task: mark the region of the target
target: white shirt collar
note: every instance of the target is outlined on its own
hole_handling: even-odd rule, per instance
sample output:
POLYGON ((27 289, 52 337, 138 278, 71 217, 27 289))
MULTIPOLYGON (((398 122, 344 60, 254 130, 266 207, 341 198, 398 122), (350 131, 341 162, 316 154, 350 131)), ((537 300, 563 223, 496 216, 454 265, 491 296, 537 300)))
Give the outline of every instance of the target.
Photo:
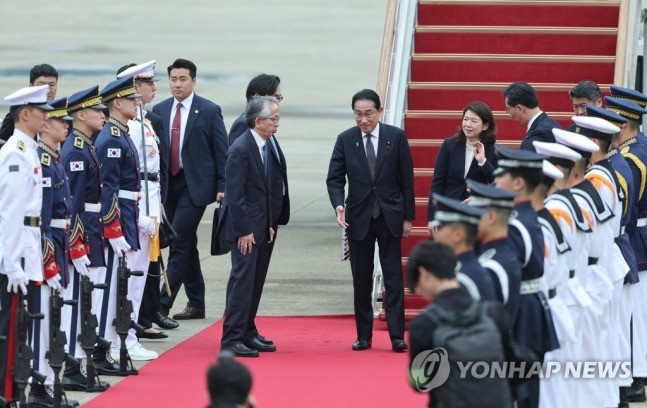
POLYGON ((528 130, 530 130, 531 127, 534 122, 539 115, 542 115, 540 114, 544 112, 540 110, 539 111, 539 112, 531 118, 532 119, 528 122, 527 129, 528 130))
POLYGON ((266 141, 252 129, 250 129, 251 132, 258 147, 262 149, 263 147, 266 143, 266 141))
MULTIPOLYGON (((186 99, 181 102, 183 107, 183 109, 190 109, 194 97, 194 93, 192 92, 186 99)), ((172 107, 172 111, 173 113, 176 109, 177 104, 180 103, 175 97, 173 103, 172 107)))
MULTIPOLYGON (((379 125, 379 121, 375 128, 371 133, 371 134, 376 140, 379 136, 380 124, 379 125)), ((365 133, 362 131, 361 131, 363 139, 366 135, 368 134, 366 133, 365 133)))

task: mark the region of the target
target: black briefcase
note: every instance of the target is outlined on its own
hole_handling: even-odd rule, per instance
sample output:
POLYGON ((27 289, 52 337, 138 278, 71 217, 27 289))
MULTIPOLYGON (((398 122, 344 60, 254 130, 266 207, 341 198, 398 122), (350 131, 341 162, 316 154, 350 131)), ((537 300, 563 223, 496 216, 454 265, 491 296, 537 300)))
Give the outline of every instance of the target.
POLYGON ((162 222, 158 225, 159 230, 159 234, 160 246, 161 249, 169 247, 171 243, 177 239, 177 234, 176 232, 167 218, 164 210, 161 214, 162 222))
POLYGON ((211 249, 211 255, 217 256, 226 254, 230 252, 230 242, 224 239, 219 236, 219 225, 222 214, 221 213, 221 203, 218 203, 214 211, 212 230, 211 249))

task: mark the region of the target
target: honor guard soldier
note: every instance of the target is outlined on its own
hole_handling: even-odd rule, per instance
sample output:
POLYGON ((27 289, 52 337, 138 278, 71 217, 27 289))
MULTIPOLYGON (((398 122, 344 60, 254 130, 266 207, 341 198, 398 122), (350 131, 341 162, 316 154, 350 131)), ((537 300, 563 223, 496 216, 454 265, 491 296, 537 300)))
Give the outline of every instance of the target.
POLYGON ((110 82, 101 92, 102 100, 109 108, 110 118, 98 135, 96 142, 96 152, 102 167, 103 182, 102 203, 104 222, 104 236, 110 241, 106 253, 107 266, 104 276, 100 276, 99 281, 108 285, 107 289, 103 290, 99 321, 99 335, 112 343, 112 359, 118 358, 120 341, 113 323, 116 317, 118 265, 120 257, 125 256, 128 261, 128 268, 132 269, 130 263, 134 257, 134 252, 140 249, 138 228, 140 191, 140 166, 137 150, 129 135, 128 122, 137 116, 138 99, 141 95, 135 92, 133 75, 110 82))
MULTIPOLYGON (((632 298, 629 293, 631 285, 625 285, 625 278, 631 269, 618 243, 622 231, 622 222, 626 196, 626 185, 623 191, 618 174, 613 167, 607 153, 610 149, 613 138, 620 131, 619 127, 602 118, 590 116, 573 117, 576 127, 575 132, 589 137, 600 147, 600 151, 593 153, 590 166, 585 176, 595 187, 601 197, 614 213, 610 233, 614 238, 614 244, 609 252, 607 267, 608 275, 614 287, 614 292, 610 305, 610 322, 608 342, 603 348, 608 351, 607 359, 614 361, 631 361, 630 331, 631 305, 632 298)), ((607 394, 606 406, 617 402, 615 398, 609 399, 618 395, 614 390, 607 394)), ((616 378, 617 385, 613 388, 623 387, 631 385, 630 378, 622 382, 616 378)), ((634 257, 634 271, 636 266, 634 257)))
POLYGON ((484 210, 438 194, 433 194, 434 218, 431 222, 431 227, 437 228, 435 240, 447 245, 451 248, 458 261, 457 268, 458 274, 457 279, 472 295, 475 299, 496 300, 495 288, 489 273, 480 265, 473 248, 476 241, 479 223, 482 215, 487 214, 484 210))
MULTIPOLYGON (((630 100, 611 97, 605 97, 606 108, 627 119, 627 123, 622 125, 619 135, 617 148, 628 164, 632 172, 634 188, 637 192, 637 202, 636 226, 634 229, 632 224, 628 225, 628 231, 631 244, 634 250, 640 280, 644 280, 642 272, 647 271, 647 244, 644 238, 647 234, 647 194, 645 190, 647 179, 647 145, 646 140, 639 128, 642 117, 647 111, 643 108, 630 100)), ((647 285, 637 285, 634 291, 633 320, 633 340, 632 344, 633 354, 633 360, 632 364, 634 383, 628 393, 627 397, 630 402, 639 401, 645 401, 644 386, 644 379, 647 375, 647 345, 645 341, 647 334, 647 285)))
MULTIPOLYGON (((66 300, 75 299, 78 304, 63 309, 63 323, 68 332, 69 354, 80 360, 88 357, 81 346, 78 338, 81 333, 82 310, 81 277, 88 277, 91 283, 99 283, 98 278, 105 269, 103 223, 101 207, 102 184, 101 167, 94 148, 93 134, 101 129, 106 121, 102 110, 107 108, 101 102, 98 85, 75 93, 68 98, 68 113, 73 119, 73 127, 72 131, 61 149, 62 161, 67 174, 72 197, 70 208, 71 229, 70 234, 70 257, 74 267, 70 277, 70 281, 64 295, 66 300)), ((64 390, 86 390, 87 380, 84 369, 78 367, 66 366, 63 377, 64 390)), ((96 364, 96 368, 99 373, 116 373, 118 369, 115 363, 106 361, 104 349, 101 358, 96 364)), ((94 391, 101 391, 108 388, 108 383, 98 383, 94 391)), ((95 301, 93 307, 96 313, 97 305, 95 301)))
MULTIPOLYGON (((68 121, 72 121, 67 112, 67 98, 60 98, 48 102, 55 109, 48 112, 47 125, 41 133, 37 151, 41 161, 43 182, 43 200, 41 216, 41 227, 43 264, 45 275, 56 272, 61 281, 58 290, 67 286, 69 281, 68 267, 69 261, 69 230, 70 226, 69 209, 71 202, 71 195, 58 148, 68 134, 69 128, 68 121)), ((59 406, 68 407, 79 406, 77 401, 67 399, 64 393, 58 394, 54 387, 56 383, 60 384, 59 374, 66 355, 58 356, 65 344, 58 344, 59 350, 54 350, 50 335, 55 335, 59 342, 64 339, 66 329, 61 327, 60 310, 52 312, 51 306, 53 299, 49 296, 61 296, 53 293, 48 285, 40 285, 32 298, 31 310, 35 313, 41 313, 45 318, 33 320, 32 347, 35 355, 34 368, 47 376, 43 386, 35 381, 31 384, 27 406, 50 407, 59 406), (52 357, 56 352, 57 358, 52 357)))
MULTIPOLYGON (((611 263, 614 244, 613 240, 614 212, 595 186, 604 180, 612 185, 605 175, 601 166, 591 171, 588 167, 589 163, 597 161, 607 156, 604 152, 599 152, 599 146, 589 138, 576 133, 560 130, 553 130, 557 141, 582 155, 582 159, 576 162, 570 174, 571 191, 591 227, 585 247, 586 258, 582 257, 577 271, 583 278, 583 284, 592 301, 592 307, 586 310, 583 321, 583 330, 593 335, 583 336, 579 356, 582 361, 602 358, 603 361, 610 361, 614 358, 609 352, 607 345, 609 340, 610 307, 614 294, 613 277, 609 267, 611 263)), ((582 390, 579 401, 587 401, 588 406, 599 404, 603 400, 605 406, 618 404, 618 383, 612 378, 597 378, 589 381, 581 382, 582 390), (605 400, 608 396, 614 401, 605 400)), ((627 271, 626 267, 618 276, 622 279, 627 271)), ((614 199, 616 192, 613 188, 610 200, 614 199)), ((616 223, 619 229, 619 214, 616 223)))
MULTIPOLYGON (((640 107, 647 110, 647 95, 633 89, 621 87, 616 85, 611 85, 610 88, 611 93, 611 97, 617 99, 621 99, 633 102, 640 107)), ((642 131, 639 131, 638 136, 642 142, 647 143, 647 139, 642 131)), ((642 123, 642 117, 637 121, 640 126, 642 123)))
POLYGON ((496 299, 503 304, 507 312, 510 322, 515 321, 519 306, 521 274, 521 265, 508 239, 508 223, 514 205, 513 200, 516 194, 500 189, 492 185, 488 185, 468 179, 466 183, 471 193, 468 204, 482 209, 487 212, 481 218, 478 228, 477 239, 479 243, 477 256, 480 264, 490 272, 496 294, 496 299))
MULTIPOLYGON (((591 231, 591 227, 584 215, 576 199, 569 189, 572 170, 575 164, 582 158, 581 154, 563 145, 555 143, 545 144, 537 143, 536 148, 548 157, 548 161, 563 174, 561 178, 556 178, 552 186, 547 192, 545 207, 554 218, 571 250, 564 253, 565 257, 564 262, 568 272, 568 281, 564 291, 555 285, 558 297, 563 295, 572 323, 574 341, 561 343, 559 349, 551 352, 549 357, 554 360, 569 361, 575 361, 581 353, 581 343, 584 337, 595 337, 595 333, 584 332, 583 315, 590 312, 592 301, 580 281, 580 275, 576 273, 578 268, 583 264, 582 258, 587 236, 591 231)), ((570 379, 562 383, 566 390, 561 394, 563 403, 566 407, 570 401, 576 406, 582 391, 581 380, 570 379)), ((540 402, 542 405, 556 401, 552 398, 547 401, 540 402)), ((542 391, 541 396, 547 396, 547 393, 542 391)))
MULTIPOLYGON (((545 157, 530 151, 509 149, 495 145, 499 158, 498 167, 495 171, 495 182, 497 187, 516 193, 514 209, 508 233, 509 238, 522 265, 522 280, 520 288, 520 305, 516 321, 512 324, 516 341, 534 351, 543 362, 545 353, 559 347, 549 307, 545 295, 540 289, 540 280, 543 274, 544 255, 543 234, 535 211, 531 202, 531 197, 535 188, 543 181, 543 161, 545 157)), ((531 378, 517 388, 517 401, 519 407, 537 407, 539 403, 539 378, 531 378)))
MULTIPOLYGON (((13 134, 0 151, 0 266, 0 335, 6 337, 8 341, 0 342, 0 392, 9 402, 24 399, 22 384, 20 391, 12 370, 16 367, 15 352, 16 343, 10 340, 16 331, 16 309, 26 306, 18 301, 28 294, 27 286, 33 295, 36 291, 36 285, 45 280, 54 287, 59 287, 57 273, 48 270, 45 277, 41 256, 41 242, 40 221, 42 202, 42 170, 37 151, 36 135, 43 130, 46 124, 47 112, 53 109, 47 102, 48 85, 22 88, 3 99, 9 104, 15 127, 13 134)), ((46 391, 42 388, 38 391, 46 391)))
MULTIPOLYGON (((139 162, 142 168, 141 177, 141 185, 142 197, 139 203, 139 217, 138 221, 140 250, 135 252, 129 262, 131 269, 136 270, 149 271, 150 263, 159 259, 160 254, 158 228, 162 210, 161 203, 160 164, 160 142, 153 128, 152 124, 144 115, 142 102, 137 110, 137 115, 134 120, 128 120, 129 135, 137 151, 139 162)), ((131 67, 118 74, 118 79, 134 75, 136 91, 141 94, 143 99, 145 95, 151 96, 150 87, 155 90, 153 83, 155 60, 131 67)), ((138 320, 140 306, 142 302, 148 273, 142 276, 131 276, 128 285, 128 294, 133 303, 134 321, 138 320)), ((130 328, 126 342, 130 357, 135 360, 150 360, 158 357, 158 353, 144 348, 138 341, 135 330, 130 328)), ((159 277, 159 263, 157 269, 151 272, 159 277)), ((163 333, 157 332, 158 338, 168 337, 163 333)), ((159 280, 155 293, 159 294, 159 280)), ((148 332, 142 332, 141 336, 146 336, 148 332)))

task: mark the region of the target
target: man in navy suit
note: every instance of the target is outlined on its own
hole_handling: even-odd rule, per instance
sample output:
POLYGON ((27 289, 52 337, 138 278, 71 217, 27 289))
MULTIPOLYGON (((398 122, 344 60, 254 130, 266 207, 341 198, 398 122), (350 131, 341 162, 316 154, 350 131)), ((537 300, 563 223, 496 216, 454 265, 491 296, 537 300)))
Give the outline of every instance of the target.
POLYGON ((197 228, 207 206, 224 196, 225 184, 225 164, 227 152, 227 137, 220 107, 212 102, 194 94, 197 68, 192 61, 177 58, 168 68, 170 88, 173 96, 154 106, 153 112, 162 117, 165 127, 160 136, 162 154, 168 154, 168 191, 162 188, 162 198, 167 216, 178 236, 170 248, 168 276, 172 294, 168 297, 165 290, 160 293, 161 313, 167 316, 183 283, 188 299, 188 304, 183 312, 173 315, 173 319, 180 320, 205 318, 205 286, 197 246, 197 228))
POLYGON ((230 241, 232 266, 226 294, 226 307, 221 344, 221 349, 242 357, 257 357, 259 352, 269 352, 277 350, 273 344, 269 344, 259 335, 254 322, 260 301, 269 263, 269 248, 274 236, 271 200, 273 194, 271 180, 273 161, 269 158, 271 148, 267 140, 277 131, 280 118, 278 101, 274 97, 262 96, 249 100, 244 117, 249 129, 231 145, 226 164, 226 193, 220 225, 222 237, 230 241))
POLYGON ((339 224, 347 232, 354 289, 354 305, 357 335, 357 340, 352 346, 352 350, 365 350, 371 347, 373 314, 371 302, 372 277, 374 266, 375 241, 377 240, 386 293, 384 304, 393 351, 404 352, 408 347, 404 340, 404 290, 401 259, 401 237, 407 236, 411 229, 411 223, 415 216, 415 205, 413 185, 413 166, 406 134, 401 129, 378 122, 383 111, 376 91, 365 89, 356 93, 351 100, 357 125, 341 133, 338 137, 331 157, 327 179, 328 193, 339 224), (349 185, 348 197, 344 200, 346 180, 349 185))
POLYGON ((506 111, 514 121, 527 128, 527 132, 521 143, 520 149, 536 151, 532 143, 534 140, 546 142, 556 142, 552 132, 552 128, 562 128, 555 120, 551 118, 539 108, 539 102, 534 89, 527 82, 516 82, 511 84, 502 91, 505 98, 506 111))

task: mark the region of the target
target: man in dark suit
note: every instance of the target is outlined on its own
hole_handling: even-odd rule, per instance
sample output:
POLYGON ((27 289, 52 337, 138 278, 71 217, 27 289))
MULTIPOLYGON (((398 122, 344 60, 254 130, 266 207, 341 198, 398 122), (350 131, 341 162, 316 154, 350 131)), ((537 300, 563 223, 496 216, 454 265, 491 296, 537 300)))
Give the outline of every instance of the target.
POLYGON ((552 132, 552 128, 562 128, 559 124, 540 109, 538 99, 534 89, 527 82, 516 82, 511 84, 502 91, 505 98, 506 111, 514 121, 527 128, 527 132, 521 143, 520 149, 536 151, 532 143, 534 140, 546 142, 556 142, 552 132))
POLYGON ((183 312, 173 315, 174 320, 205 318, 205 288, 197 246, 197 229, 207 205, 224 197, 225 181, 225 164, 227 152, 227 137, 220 107, 212 102, 194 94, 197 68, 192 61, 177 58, 168 68, 170 88, 173 96, 156 105, 152 111, 163 119, 164 129, 159 135, 163 153, 168 155, 168 191, 162 190, 162 198, 168 218, 178 235, 177 240, 171 245, 168 269, 168 276, 171 289, 171 297, 163 290, 160 297, 161 313, 167 316, 183 283, 188 299, 188 304, 183 312))
MULTIPOLYGON (((271 225, 275 232, 275 236, 269 247, 269 256, 267 257, 268 267, 276 240, 276 235, 278 231, 278 225, 287 225, 290 215, 290 203, 288 186, 287 169, 286 159, 275 135, 271 135, 268 140, 271 154, 269 155, 272 162, 270 179, 272 195, 272 218, 271 225)), ((246 99, 248 102, 251 98, 261 96, 273 96, 280 103, 283 98, 281 91, 280 79, 277 75, 259 74, 249 82, 246 92, 246 99)), ((229 133, 229 142, 231 146, 237 138, 243 134, 249 129, 245 121, 245 117, 243 112, 233 123, 229 133)), ((254 328, 253 330, 260 341, 267 345, 273 345, 272 340, 264 337, 254 328)))
POLYGON ((269 245, 273 240, 275 231, 272 227, 271 180, 273 161, 269 159, 271 147, 267 141, 277 130, 280 118, 278 101, 274 97, 262 96, 249 100, 245 113, 245 120, 249 129, 237 139, 230 148, 226 165, 226 193, 221 222, 222 236, 231 243, 231 256, 232 266, 226 296, 226 311, 221 342, 221 349, 243 357, 257 357, 259 351, 275 352, 276 348, 273 344, 266 344, 258 334, 254 322, 260 301, 269 263, 269 245))
POLYGON ((375 240, 378 240, 380 259, 386 291, 384 303, 388 328, 393 351, 404 352, 408 347, 404 340, 404 291, 401 260, 401 236, 407 236, 411 229, 411 222, 415 217, 415 206, 413 186, 413 164, 406 135, 401 129, 379 122, 383 109, 376 91, 365 89, 356 93, 351 100, 357 125, 345 131, 338 136, 331 158, 327 178, 327 187, 331 203, 336 212, 338 224, 347 231, 354 288, 354 305, 357 335, 357 341, 352 345, 352 350, 365 350, 371 347, 373 314, 371 303, 372 276, 374 267, 375 240), (344 201, 347 178, 349 186, 348 197, 344 201))

